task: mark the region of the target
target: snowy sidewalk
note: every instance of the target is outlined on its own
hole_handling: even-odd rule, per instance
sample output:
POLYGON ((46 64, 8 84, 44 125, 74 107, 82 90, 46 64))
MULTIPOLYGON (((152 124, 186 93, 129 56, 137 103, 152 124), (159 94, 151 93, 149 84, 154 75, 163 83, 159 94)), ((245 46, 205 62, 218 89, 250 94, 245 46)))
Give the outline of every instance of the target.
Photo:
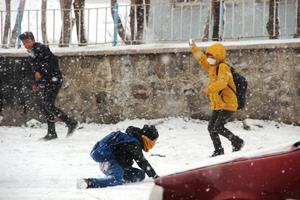
MULTIPOLYGON (((203 121, 179 118, 170 118, 154 120, 138 120, 124 121, 114 125, 85 124, 70 138, 65 138, 67 128, 59 123, 57 127, 59 138, 53 141, 44 142, 38 139, 46 134, 46 124, 39 128, 17 127, 0 127, 0 200, 53 200, 85 200, 90 199, 113 200, 147 200, 153 183, 148 181, 144 183, 98 189, 82 190, 76 189, 76 179, 86 177, 102 177, 97 164, 90 158, 89 153, 96 141, 111 131, 124 130, 130 125, 141 126, 147 123, 158 123, 157 128, 160 134, 157 144, 151 152, 145 154, 149 161, 160 176, 188 169, 208 163, 213 159, 207 160, 213 149, 207 130, 207 122, 203 121)), ((267 121, 253 120, 248 119, 247 122, 251 129, 248 131, 243 129, 240 121, 228 123, 227 127, 245 140, 246 144, 242 151, 234 154, 241 155, 246 152, 273 147, 286 143, 300 140, 300 127, 267 121)), ((232 156, 230 143, 222 138, 226 154, 218 159, 222 160, 232 156)))

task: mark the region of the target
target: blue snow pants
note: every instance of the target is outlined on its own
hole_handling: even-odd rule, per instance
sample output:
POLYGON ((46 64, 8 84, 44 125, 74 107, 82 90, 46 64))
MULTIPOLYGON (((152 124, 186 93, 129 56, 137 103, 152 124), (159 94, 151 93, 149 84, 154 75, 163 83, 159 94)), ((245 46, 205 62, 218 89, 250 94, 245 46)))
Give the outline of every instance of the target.
POLYGON ((131 167, 125 168, 121 167, 118 162, 114 160, 111 160, 106 162, 100 163, 100 170, 107 176, 104 178, 90 178, 88 179, 89 183, 89 187, 94 188, 112 186, 121 185, 125 183, 138 182, 144 180, 145 176, 145 172, 142 170, 135 168, 131 167))

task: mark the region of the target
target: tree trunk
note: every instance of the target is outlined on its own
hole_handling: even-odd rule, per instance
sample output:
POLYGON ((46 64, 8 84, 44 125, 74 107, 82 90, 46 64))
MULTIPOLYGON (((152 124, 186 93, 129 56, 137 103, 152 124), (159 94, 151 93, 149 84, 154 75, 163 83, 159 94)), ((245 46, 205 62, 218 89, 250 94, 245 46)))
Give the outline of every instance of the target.
POLYGON ((208 41, 209 39, 209 31, 210 27, 211 13, 211 8, 209 5, 208 10, 208 14, 205 27, 204 29, 204 33, 202 39, 202 41, 208 41))
POLYGON ((135 35, 136 29, 135 25, 136 27, 135 19, 136 15, 135 15, 137 8, 136 9, 137 0, 131 0, 130 15, 129 14, 130 20, 130 29, 131 37, 131 41, 135 41, 136 36, 135 35))
POLYGON ((149 19, 150 9, 151 4, 151 0, 145 0, 146 15, 146 25, 148 26, 149 19))
POLYGON ((131 1, 130 18, 131 38, 134 43, 142 43, 144 39, 144 32, 145 24, 148 25, 148 21, 149 15, 150 5, 151 1, 149 0, 133 0, 131 1), (134 25, 137 24, 137 26, 134 25), (146 19, 146 23, 145 21, 146 19))
POLYGON ((41 23, 42 39, 44 44, 48 44, 49 42, 48 43, 47 32, 47 0, 42 0, 41 11, 41 23))
POLYGON ((139 4, 137 11, 137 38, 138 42, 142 42, 144 39, 144 34, 145 24, 147 27, 148 22, 150 6, 150 0, 139 0, 141 1, 137 3, 139 4), (146 19, 146 23, 145 21, 146 19))
POLYGON ((79 46, 86 46, 87 44, 87 40, 85 34, 84 14, 85 1, 86 0, 75 0, 73 4, 75 15, 76 27, 77 35, 77 39, 79 43, 79 46))
POLYGON ((18 31, 20 35, 21 30, 18 30, 19 27, 21 27, 19 23, 21 23, 23 16, 24 11, 25 3, 26 0, 20 0, 18 8, 18 12, 16 16, 15 24, 11 34, 10 40, 9 44, 10 42, 10 47, 15 47, 16 45, 17 33, 18 31))
POLYGON ((300 37, 300 0, 298 0, 297 7, 297 26, 296 33, 295 37, 297 38, 300 37))
POLYGON ((215 41, 219 41, 220 37, 219 36, 219 32, 220 16, 220 0, 213 0, 212 3, 213 19, 213 31, 212 40, 215 41))
POLYGON ((10 27, 11 23, 10 24, 11 18, 11 0, 5 0, 6 10, 5 22, 4 27, 3 35, 2 40, 2 46, 3 48, 7 48, 8 46, 8 39, 10 27))
POLYGON ((59 45, 61 47, 68 47, 70 43, 72 26, 71 11, 72 0, 60 0, 61 11, 61 15, 62 23, 60 40, 59 45))
POLYGON ((278 8, 279 0, 270 0, 269 7, 269 19, 266 26, 269 36, 270 39, 278 39, 279 35, 279 25, 278 12, 278 8))
MULTIPOLYGON (((121 20, 119 16, 118 18, 118 31, 119 35, 124 42, 126 44, 130 44, 130 37, 127 35, 125 30, 121 22, 121 20)), ((113 20, 115 21, 114 16, 115 13, 114 8, 115 4, 117 0, 111 0, 111 12, 113 20)))

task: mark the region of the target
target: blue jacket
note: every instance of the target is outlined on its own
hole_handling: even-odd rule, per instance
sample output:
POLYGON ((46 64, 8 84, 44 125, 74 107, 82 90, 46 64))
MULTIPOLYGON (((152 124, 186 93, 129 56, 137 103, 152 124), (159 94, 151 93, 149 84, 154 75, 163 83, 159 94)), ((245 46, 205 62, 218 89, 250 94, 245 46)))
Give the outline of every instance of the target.
POLYGON ((116 160, 123 168, 131 167, 134 163, 135 160, 137 164, 149 177, 153 177, 158 176, 150 164, 144 156, 143 151, 143 140, 141 139, 141 135, 137 134, 128 134, 118 131, 117 132, 113 132, 108 135, 96 143, 91 152, 91 155, 94 160, 98 162, 103 162, 112 159, 116 160))

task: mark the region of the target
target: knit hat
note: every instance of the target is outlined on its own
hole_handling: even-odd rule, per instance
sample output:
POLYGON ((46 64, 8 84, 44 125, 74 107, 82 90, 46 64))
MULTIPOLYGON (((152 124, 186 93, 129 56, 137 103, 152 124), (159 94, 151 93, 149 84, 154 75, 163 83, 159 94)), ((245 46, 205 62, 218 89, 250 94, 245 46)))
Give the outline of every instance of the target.
POLYGON ((146 136, 147 137, 152 140, 156 140, 159 136, 158 132, 154 125, 144 125, 142 129, 142 135, 146 136))
POLYGON ((140 128, 132 126, 129 126, 125 131, 125 133, 135 135, 140 135, 142 130, 140 128))
POLYGON ((28 39, 35 40, 33 33, 29 31, 27 31, 25 32, 20 35, 19 34, 19 39, 23 41, 23 40, 28 39))

